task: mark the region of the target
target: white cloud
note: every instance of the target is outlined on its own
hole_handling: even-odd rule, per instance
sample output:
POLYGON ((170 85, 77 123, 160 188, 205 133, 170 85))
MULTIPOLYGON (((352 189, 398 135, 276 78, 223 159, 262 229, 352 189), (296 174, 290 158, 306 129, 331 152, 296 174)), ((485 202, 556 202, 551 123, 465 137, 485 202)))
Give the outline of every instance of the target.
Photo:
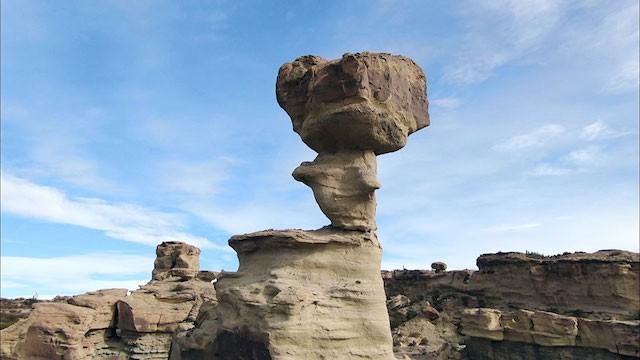
POLYGON ((464 2, 460 11, 467 19, 468 27, 467 38, 463 42, 456 61, 446 69, 444 78, 453 83, 469 84, 483 81, 490 77, 495 69, 512 61, 517 60, 533 50, 545 40, 557 26, 565 11, 565 2, 554 0, 487 0, 464 2))
POLYGON ((197 162, 171 162, 163 164, 160 170, 162 175, 161 179, 163 186, 167 187, 170 191, 198 196, 209 196, 219 192, 222 182, 228 178, 228 166, 236 160, 226 157, 215 161, 197 162))
POLYGON ((529 133, 515 136, 500 144, 493 146, 494 150, 506 151, 511 150, 517 150, 542 146, 551 139, 559 135, 565 131, 564 127, 557 124, 547 124, 529 133))
POLYGON ((542 164, 531 170, 526 173, 527 175, 539 177, 544 176, 561 176, 570 174, 574 171, 568 168, 562 167, 553 166, 548 164, 542 164))
POLYGON ((585 148, 577 150, 571 151, 566 157, 566 159, 574 163, 581 164, 586 164, 591 163, 598 159, 601 152, 601 148, 597 146, 590 146, 585 148))
POLYGON ((592 140, 597 138, 601 136, 608 131, 607 127, 604 122, 598 120, 584 127, 581 132, 580 137, 585 139, 592 140))
POLYGON ((2 211, 21 216, 57 223, 74 225, 103 231, 107 236, 117 239, 150 245, 155 245, 163 241, 181 241, 205 248, 215 248, 228 249, 217 245, 204 238, 192 235, 181 231, 185 226, 182 217, 176 214, 160 212, 134 205, 123 203, 110 203, 96 198, 70 198, 64 193, 54 188, 35 184, 27 180, 7 174, 3 171, 1 175, 1 191, 2 211))
POLYGON ((538 223, 527 223, 525 224, 503 224, 497 225, 487 228, 488 231, 493 232, 505 232, 520 231, 524 231, 539 227, 542 225, 538 223))
POLYGON ((62 114, 50 113, 41 113, 37 110, 27 109, 22 105, 11 103, 7 107, 2 109, 2 120, 20 131, 10 134, 14 138, 19 137, 27 146, 28 151, 18 153, 15 149, 3 143, 3 151, 13 160, 19 159, 21 170, 42 175, 53 176, 69 184, 99 192, 113 192, 120 189, 115 185, 101 176, 101 168, 105 168, 89 151, 92 145, 104 140, 100 132, 101 127, 104 121, 104 111, 99 108, 84 108, 74 112, 66 112, 62 114))
MULTIPOLYGON (((202 219, 231 234, 238 234, 270 229, 304 228, 309 229, 318 228, 329 224, 329 222, 311 201, 304 202, 307 206, 276 201, 265 201, 260 203, 241 204, 234 206, 219 207, 208 204, 188 204, 185 208, 202 219)), ((314 198, 310 193, 309 197, 314 198)))
POLYGON ((429 105, 431 106, 440 107, 446 109, 455 109, 461 106, 461 100, 457 98, 451 97, 446 97, 444 98, 438 98, 429 100, 429 105))
POLYGON ((0 275, 2 292, 24 297, 33 296, 29 293, 20 294, 21 288, 30 288, 41 294, 53 291, 60 292, 56 295, 71 294, 108 288, 122 288, 135 289, 149 280, 154 261, 152 257, 132 255, 115 252, 106 252, 46 258, 2 256, 0 266, 1 271, 0 275), (114 279, 125 277, 134 279, 118 280, 105 280, 100 278, 110 278, 114 279))
POLYGON ((599 120, 585 126, 580 133, 580 138, 587 140, 592 140, 611 139, 620 137, 625 136, 631 134, 630 132, 620 131, 610 128, 607 124, 600 120, 599 120))

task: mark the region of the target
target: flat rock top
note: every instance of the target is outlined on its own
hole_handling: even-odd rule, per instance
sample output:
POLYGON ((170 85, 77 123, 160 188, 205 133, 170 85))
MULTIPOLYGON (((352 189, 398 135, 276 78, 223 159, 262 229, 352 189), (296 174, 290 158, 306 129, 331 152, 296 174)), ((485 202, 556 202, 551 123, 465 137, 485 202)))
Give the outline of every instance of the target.
POLYGON ((259 248, 272 247, 276 248, 289 247, 296 247, 308 245, 333 243, 347 245, 361 245, 368 243, 379 246, 378 240, 374 232, 349 231, 328 226, 317 230, 305 230, 297 229, 275 230, 271 229, 252 233, 232 236, 229 241, 229 245, 239 253, 244 253, 251 252, 259 248))
POLYGON ((546 256, 533 253, 524 253, 512 252, 489 254, 483 254, 477 260, 478 267, 488 265, 504 263, 527 262, 536 263, 559 262, 582 262, 627 263, 636 263, 640 262, 640 254, 622 250, 602 250, 592 253, 581 252, 569 253, 565 253, 560 255, 546 256))

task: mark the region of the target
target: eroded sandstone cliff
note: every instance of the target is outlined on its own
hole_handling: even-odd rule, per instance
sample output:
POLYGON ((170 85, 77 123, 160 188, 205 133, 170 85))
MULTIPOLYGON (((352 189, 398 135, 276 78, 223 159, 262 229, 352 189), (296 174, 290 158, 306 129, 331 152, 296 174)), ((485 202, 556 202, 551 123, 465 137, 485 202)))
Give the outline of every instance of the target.
POLYGON ((483 255, 477 259, 478 271, 462 271, 436 272, 419 270, 383 272, 387 296, 392 300, 389 307, 397 353, 406 353, 413 359, 449 358, 492 359, 619 359, 640 357, 640 264, 638 254, 623 251, 607 250, 594 253, 576 253, 548 257, 517 253, 503 253, 483 255), (421 339, 426 329, 431 329, 431 338, 421 339))

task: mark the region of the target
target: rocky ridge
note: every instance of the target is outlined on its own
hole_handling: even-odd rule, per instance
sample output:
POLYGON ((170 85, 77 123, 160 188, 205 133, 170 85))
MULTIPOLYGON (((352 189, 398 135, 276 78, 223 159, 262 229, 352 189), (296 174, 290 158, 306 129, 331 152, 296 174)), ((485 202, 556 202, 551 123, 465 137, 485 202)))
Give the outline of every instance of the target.
MULTIPOLYGON (((365 281, 384 281, 394 354, 397 359, 474 359, 489 360, 516 359, 571 359, 604 360, 640 358, 640 262, 638 253, 609 250, 593 253, 575 253, 552 257, 542 257, 516 253, 483 254, 478 260, 479 270, 444 271, 441 264, 436 271, 418 270, 382 271, 381 277, 333 288, 326 296, 368 296, 357 292, 365 281), (521 268, 521 272, 513 273, 513 267, 521 268), (579 284, 574 280, 582 273, 579 284)), ((228 297, 247 294, 216 294, 210 281, 230 275, 236 281, 243 281, 232 274, 198 271, 196 255, 187 267, 176 268, 159 265, 153 270, 163 280, 154 280, 128 295, 125 289, 107 289, 49 302, 36 302, 29 317, 1 331, 0 359, 170 359, 174 360, 223 359, 239 359, 243 357, 212 355, 221 351, 221 342, 228 350, 247 345, 247 340, 227 336, 222 343, 216 335, 223 327, 219 314, 227 312, 259 312, 286 320, 286 312, 297 311, 303 314, 316 307, 322 309, 327 302, 321 289, 310 287, 304 292, 290 292, 277 303, 267 301, 274 293, 255 293, 250 300, 255 306, 243 309, 233 309, 228 297), (189 277, 170 276, 171 273, 194 274, 189 277)), ((274 239, 270 230, 258 234, 235 237, 232 242, 243 258, 260 244, 261 238, 274 239)), ((326 233, 312 238, 299 230, 289 230, 288 238, 279 236, 277 242, 297 241, 308 242, 316 238, 327 244, 350 238, 326 233)), ((275 283, 272 291, 284 284, 303 281, 285 267, 279 272, 262 274, 275 283)), ((158 258, 188 253, 196 254, 195 248, 176 243, 159 245, 158 258)), ((351 331, 368 331, 348 322, 325 332, 337 342, 351 331)), ((250 342, 251 358, 260 359, 267 358, 257 341, 250 342)), ((325 349, 331 358, 342 359, 351 356, 325 349)), ((321 265, 328 270, 345 258, 336 258, 321 265)), ((332 307, 324 309, 324 316, 332 317, 332 307)), ((386 313, 384 309, 368 308, 366 311, 386 313)), ((359 237, 351 237, 352 246, 358 245, 359 237)), ((318 276, 325 277, 327 270, 320 270, 318 276)), ((269 336, 278 336, 277 328, 269 336)), ((302 337, 290 341, 304 341, 302 337)), ((369 239, 373 248, 375 239, 369 239)))
POLYGON ((34 304, 29 316, 0 331, 1 339, 0 358, 9 360, 34 359, 168 359, 172 337, 193 327, 202 304, 216 304, 215 292, 211 283, 216 273, 198 271, 198 256, 200 252, 196 247, 178 242, 166 242, 159 245, 152 280, 137 290, 130 292, 126 289, 106 289, 70 297, 61 302, 39 302, 34 304))
POLYGON ((621 359, 640 357, 640 261, 637 253, 613 250, 606 250, 593 253, 577 253, 548 257, 517 253, 503 253, 482 255, 477 259, 478 271, 467 270, 442 272, 420 270, 388 271, 383 272, 397 354, 404 353, 413 359, 436 359, 458 358, 481 359, 621 359), (426 329, 431 329, 431 338, 421 339, 426 329))

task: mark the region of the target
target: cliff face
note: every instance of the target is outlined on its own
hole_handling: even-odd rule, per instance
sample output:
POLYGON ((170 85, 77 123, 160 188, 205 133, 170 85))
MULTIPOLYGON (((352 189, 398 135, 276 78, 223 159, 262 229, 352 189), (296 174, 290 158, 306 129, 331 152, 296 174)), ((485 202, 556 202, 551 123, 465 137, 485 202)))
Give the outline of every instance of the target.
POLYGON ((628 252, 609 250, 591 254, 578 253, 549 257, 544 257, 518 253, 500 253, 480 256, 477 261, 478 271, 452 271, 448 272, 414 271, 383 272, 387 296, 393 299, 403 297, 405 305, 389 309, 391 318, 395 318, 394 339, 398 352, 405 352, 419 360, 428 349, 410 336, 403 336, 403 328, 425 320, 429 315, 422 310, 427 305, 438 311, 438 317, 429 321, 441 335, 437 338, 443 345, 441 349, 431 350, 432 356, 468 357, 474 359, 613 359, 639 356, 640 264, 638 254, 628 252), (408 316, 398 312, 403 309, 408 316))

